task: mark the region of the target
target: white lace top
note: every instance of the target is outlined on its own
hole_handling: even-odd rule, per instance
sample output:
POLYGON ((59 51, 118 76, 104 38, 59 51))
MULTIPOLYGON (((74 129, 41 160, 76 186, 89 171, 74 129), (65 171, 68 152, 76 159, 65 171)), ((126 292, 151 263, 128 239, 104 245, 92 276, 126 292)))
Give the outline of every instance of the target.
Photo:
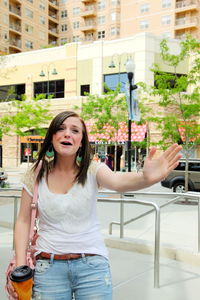
MULTIPOLYGON (((60 254, 69 253, 92 253, 102 255, 107 257, 107 250, 100 232, 96 211, 96 203, 98 187, 96 180, 96 176, 98 169, 104 165, 92 161, 88 170, 87 179, 84 187, 76 182, 66 194, 55 194, 49 191, 45 178, 43 178, 39 184, 39 197, 38 201, 39 219, 39 236, 37 240, 37 247, 38 252, 44 251, 44 252, 60 254)), ((34 183, 33 179, 34 177, 33 172, 29 170, 24 177, 23 181, 24 187, 30 195, 32 195, 34 183)))

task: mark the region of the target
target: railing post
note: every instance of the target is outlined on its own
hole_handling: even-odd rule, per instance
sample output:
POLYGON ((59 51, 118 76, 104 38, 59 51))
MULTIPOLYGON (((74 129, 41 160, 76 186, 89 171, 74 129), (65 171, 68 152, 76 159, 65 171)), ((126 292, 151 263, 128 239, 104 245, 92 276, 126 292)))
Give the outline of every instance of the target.
POLYGON ((120 196, 121 200, 120 205, 120 238, 123 238, 124 236, 124 205, 123 196, 121 193, 120 196))
POLYGON ((13 250, 14 248, 14 235, 15 225, 17 217, 18 207, 18 201, 16 196, 12 196, 14 197, 14 207, 13 222, 13 250))
POLYGON ((159 284, 160 264, 160 209, 156 204, 155 209, 155 240, 154 257, 154 286, 155 288, 159 288, 159 284))

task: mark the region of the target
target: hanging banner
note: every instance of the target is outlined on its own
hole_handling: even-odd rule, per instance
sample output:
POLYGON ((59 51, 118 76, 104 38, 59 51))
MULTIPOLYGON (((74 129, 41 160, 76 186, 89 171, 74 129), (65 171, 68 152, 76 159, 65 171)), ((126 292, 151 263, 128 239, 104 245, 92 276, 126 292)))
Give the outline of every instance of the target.
POLYGON ((140 114, 138 98, 138 90, 136 89, 131 91, 131 104, 130 101, 130 87, 128 81, 126 84, 126 99, 128 107, 128 110, 129 120, 136 121, 140 121, 140 114))

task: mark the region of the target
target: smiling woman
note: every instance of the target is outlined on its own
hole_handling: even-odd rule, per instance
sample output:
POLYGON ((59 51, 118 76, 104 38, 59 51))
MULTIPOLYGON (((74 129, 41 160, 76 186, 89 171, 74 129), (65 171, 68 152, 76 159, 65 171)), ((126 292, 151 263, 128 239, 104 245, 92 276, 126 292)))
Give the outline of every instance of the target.
MULTIPOLYGON (((142 173, 113 173, 106 164, 93 161, 91 155, 91 150, 85 123, 75 112, 66 111, 59 114, 52 120, 36 162, 27 172, 24 177, 21 204, 14 232, 17 267, 26 264, 25 255, 28 242, 28 233, 30 224, 31 208, 31 202, 35 182, 39 183, 38 194, 38 204, 39 230, 36 245, 36 263, 34 275, 33 299, 40 299, 85 300, 91 299, 112 300, 112 283, 107 250, 101 235, 96 209, 98 186, 119 191, 135 190, 149 186, 166 177, 169 172, 177 166, 180 156, 178 152, 182 148, 175 144, 165 151, 160 157, 153 159, 156 152, 156 148, 151 149, 143 167, 142 173), (36 178, 35 173, 38 166, 42 166, 36 178)), ((10 285, 14 298, 16 294, 11 284, 10 285)))

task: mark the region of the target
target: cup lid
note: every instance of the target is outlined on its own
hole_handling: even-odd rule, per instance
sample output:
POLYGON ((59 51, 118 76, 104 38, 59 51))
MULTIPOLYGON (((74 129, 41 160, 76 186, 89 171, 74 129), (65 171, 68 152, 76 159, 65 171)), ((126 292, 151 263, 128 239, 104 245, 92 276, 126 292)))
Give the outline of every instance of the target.
POLYGON ((29 279, 33 277, 33 269, 32 269, 28 266, 24 265, 22 266, 17 267, 11 272, 10 276, 10 280, 13 281, 18 282, 22 282, 29 279))

